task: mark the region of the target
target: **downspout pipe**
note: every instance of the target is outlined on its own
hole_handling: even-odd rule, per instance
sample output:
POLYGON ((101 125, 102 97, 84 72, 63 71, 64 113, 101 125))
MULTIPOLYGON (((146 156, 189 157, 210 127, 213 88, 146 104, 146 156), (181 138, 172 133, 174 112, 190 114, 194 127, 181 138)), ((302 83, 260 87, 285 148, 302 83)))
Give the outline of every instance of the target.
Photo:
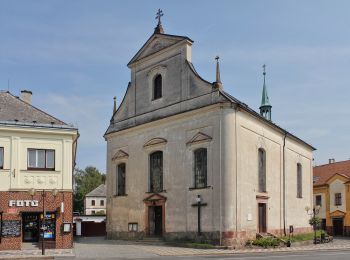
POLYGON ((286 138, 288 133, 286 132, 284 132, 283 141, 283 152, 282 150, 283 156, 283 192, 283 228, 284 236, 286 236, 286 189, 286 166, 285 157, 286 159, 285 152, 286 138))
POLYGON ((78 139, 80 136, 79 132, 77 132, 77 134, 73 142, 72 147, 73 151, 72 158, 73 159, 72 162, 72 189, 74 192, 74 172, 76 165, 77 150, 78 142, 77 144, 78 139))
MULTIPOLYGON (((80 135, 78 131, 77 130, 77 134, 73 142, 72 149, 74 149, 73 152, 73 156, 72 154, 73 159, 72 164, 72 194, 73 192, 71 199, 72 197, 72 214, 74 210, 74 172, 76 165, 77 150, 78 142, 77 142, 80 135)), ((73 213, 71 217, 72 218, 71 220, 72 226, 74 221, 73 218, 73 213)), ((71 245, 72 247, 74 246, 73 242, 73 238, 70 240, 72 241, 71 245)), ((64 200, 64 193, 63 195, 63 202, 64 200)), ((72 238, 74 235, 75 234, 72 234, 72 238)))

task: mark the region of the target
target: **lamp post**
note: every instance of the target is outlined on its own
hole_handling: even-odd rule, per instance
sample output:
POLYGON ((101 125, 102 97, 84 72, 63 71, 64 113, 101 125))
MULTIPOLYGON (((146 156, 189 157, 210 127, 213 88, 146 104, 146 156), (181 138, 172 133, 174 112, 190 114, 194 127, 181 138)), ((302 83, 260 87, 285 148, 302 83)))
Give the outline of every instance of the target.
POLYGON ((316 234, 317 228, 315 219, 318 214, 320 210, 320 206, 318 205, 314 206, 311 210, 311 208, 307 206, 306 208, 305 206, 305 210, 309 216, 312 216, 313 221, 314 237, 314 244, 318 243, 317 242, 317 238, 316 234))
MULTIPOLYGON (((46 230, 45 223, 46 212, 45 207, 45 202, 46 196, 44 188, 42 191, 41 189, 41 200, 43 204, 42 205, 42 211, 43 217, 41 225, 42 235, 42 239, 41 243, 42 247, 42 255, 45 255, 45 228, 46 230)), ((32 188, 29 190, 29 194, 33 197, 35 195, 36 191, 34 188, 32 188)), ((51 191, 53 196, 56 197, 58 193, 58 190, 56 189, 54 189, 51 191)))

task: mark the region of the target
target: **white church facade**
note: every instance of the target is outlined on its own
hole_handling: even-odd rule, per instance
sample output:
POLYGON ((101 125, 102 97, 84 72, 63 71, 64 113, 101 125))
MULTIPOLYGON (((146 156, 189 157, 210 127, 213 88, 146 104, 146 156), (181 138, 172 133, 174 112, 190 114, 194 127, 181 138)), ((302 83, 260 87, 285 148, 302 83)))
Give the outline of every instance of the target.
POLYGON ((289 226, 294 226, 294 232, 310 232, 309 219, 305 206, 312 206, 312 171, 313 147, 275 124, 271 120, 271 108, 264 83, 263 99, 260 114, 224 91, 220 78, 219 64, 217 59, 217 75, 214 84, 203 79, 197 73, 191 61, 191 50, 193 41, 187 37, 164 34, 160 20, 154 33, 127 65, 131 71, 131 80, 120 106, 116 108, 105 135, 107 143, 107 237, 111 239, 141 239, 146 236, 160 236, 167 240, 178 239, 208 240, 225 245, 243 244, 246 239, 255 238, 257 233, 270 233, 281 235, 289 231, 289 226))

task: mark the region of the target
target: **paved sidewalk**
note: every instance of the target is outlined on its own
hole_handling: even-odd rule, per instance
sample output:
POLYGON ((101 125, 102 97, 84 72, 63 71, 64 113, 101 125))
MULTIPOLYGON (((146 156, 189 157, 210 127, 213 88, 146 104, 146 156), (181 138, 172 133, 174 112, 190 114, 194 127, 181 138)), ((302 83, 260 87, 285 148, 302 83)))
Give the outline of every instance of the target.
POLYGON ((0 251, 0 259, 52 259, 57 256, 63 257, 67 256, 68 257, 74 257, 74 253, 73 249, 46 249, 45 251, 45 255, 43 256, 41 255, 42 253, 40 249, 31 249, 29 250, 18 250, 0 251))
POLYGON ((262 249, 263 248, 247 248, 238 250, 216 249, 198 249, 177 247, 173 246, 148 244, 143 242, 120 241, 106 240, 103 238, 84 238, 76 242, 74 250, 68 249, 46 249, 47 256, 41 256, 41 250, 1 251, 0 252, 0 259, 52 259, 55 257, 59 258, 80 259, 104 259, 108 258, 129 259, 153 259, 165 257, 212 256, 225 256, 241 254, 250 254, 266 252, 266 253, 314 251, 346 250, 350 250, 350 239, 343 238, 337 238, 333 243, 302 246, 294 246, 290 247, 262 249))
POLYGON ((279 248, 270 248, 266 249, 260 248, 248 248, 236 250, 220 249, 198 249, 177 247, 163 246, 139 245, 138 248, 151 253, 155 254, 159 256, 181 256, 204 255, 216 255, 239 254, 249 253, 274 252, 286 252, 309 251, 334 250, 339 250, 350 249, 350 239, 336 239, 334 242, 323 244, 300 246, 285 247, 279 248))

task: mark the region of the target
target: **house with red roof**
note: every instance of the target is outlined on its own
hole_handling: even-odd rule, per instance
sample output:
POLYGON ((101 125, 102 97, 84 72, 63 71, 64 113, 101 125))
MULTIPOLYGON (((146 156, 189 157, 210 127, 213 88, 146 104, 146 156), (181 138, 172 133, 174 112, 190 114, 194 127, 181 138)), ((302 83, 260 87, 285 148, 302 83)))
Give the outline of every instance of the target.
POLYGON ((330 159, 328 164, 317 166, 313 168, 313 177, 314 205, 319 207, 318 217, 322 218, 322 227, 329 233, 336 236, 344 236, 342 235, 350 236, 350 160, 337 162, 333 159, 330 159))

